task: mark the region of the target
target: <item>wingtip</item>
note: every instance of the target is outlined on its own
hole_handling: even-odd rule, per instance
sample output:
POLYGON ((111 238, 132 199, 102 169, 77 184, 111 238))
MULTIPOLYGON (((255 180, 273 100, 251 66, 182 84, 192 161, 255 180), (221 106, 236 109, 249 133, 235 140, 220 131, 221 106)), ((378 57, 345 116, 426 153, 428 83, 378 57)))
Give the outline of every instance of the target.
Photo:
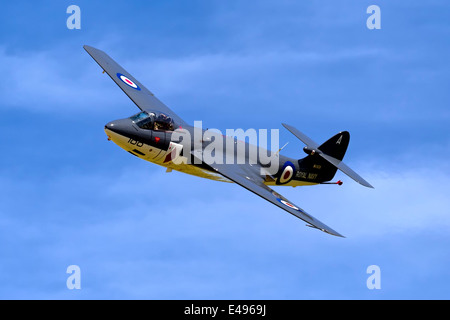
POLYGON ((337 237, 346 238, 346 237, 335 231, 331 229, 329 230, 318 227, 310 224, 306 224, 306 226, 312 228, 317 229, 323 232, 337 237))
POLYGON ((97 52, 104 52, 94 47, 87 45, 83 45, 83 48, 89 53, 94 52, 92 53, 97 52))
POLYGON ((369 183, 366 181, 358 181, 361 185, 366 186, 364 187, 375 189, 374 186, 373 186, 369 183))
POLYGON ((88 45, 83 45, 83 49, 88 53, 90 54, 90 50, 91 52, 93 48, 94 50, 94 48, 88 45))
POLYGON ((334 236, 343 238, 347 238, 346 237, 335 231, 332 231, 332 232, 328 230, 322 230, 322 231, 334 236))

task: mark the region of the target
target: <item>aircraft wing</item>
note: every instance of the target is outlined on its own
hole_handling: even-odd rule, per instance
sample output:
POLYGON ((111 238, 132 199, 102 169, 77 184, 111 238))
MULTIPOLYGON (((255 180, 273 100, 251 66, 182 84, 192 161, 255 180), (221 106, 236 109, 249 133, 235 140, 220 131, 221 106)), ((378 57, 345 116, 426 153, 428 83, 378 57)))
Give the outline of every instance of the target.
MULTIPOLYGON (((343 237, 342 235, 337 232, 313 217, 281 195, 276 192, 265 184, 263 178, 259 173, 261 167, 254 164, 250 166, 249 164, 217 164, 208 164, 213 170, 239 185, 254 193, 282 209, 308 223, 307 226, 315 228, 332 235, 343 237)), ((199 151, 194 150, 190 153, 195 157, 201 159, 198 153, 199 151)))
POLYGON ((168 107, 159 100, 143 85, 117 63, 108 55, 104 52, 90 46, 84 45, 83 47, 89 54, 111 78, 124 92, 141 110, 156 110, 164 113, 170 116, 176 122, 183 125, 187 123, 177 115, 168 107))

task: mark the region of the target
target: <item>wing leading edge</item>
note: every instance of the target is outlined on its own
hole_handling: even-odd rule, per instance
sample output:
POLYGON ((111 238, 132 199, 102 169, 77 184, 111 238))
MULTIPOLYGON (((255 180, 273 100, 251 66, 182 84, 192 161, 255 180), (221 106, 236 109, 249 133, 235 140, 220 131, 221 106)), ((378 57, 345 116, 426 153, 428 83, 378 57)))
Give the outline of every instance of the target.
MULTIPOLYGON (((284 197, 279 194, 269 187, 265 185, 263 179, 259 174, 260 167, 256 165, 249 166, 248 164, 236 164, 232 165, 228 164, 212 164, 208 164, 212 169, 227 178, 275 205, 309 224, 307 226, 315 228, 332 235, 340 237, 345 237, 334 230, 305 212, 304 210, 294 204, 284 197)), ((191 154, 199 159, 201 159, 195 151, 191 152, 191 154)))
POLYGON ((185 121, 153 95, 150 91, 123 68, 108 55, 105 52, 87 45, 82 46, 88 53, 112 79, 124 92, 141 110, 156 110, 164 113, 170 116, 178 123, 184 126, 187 125, 185 121))

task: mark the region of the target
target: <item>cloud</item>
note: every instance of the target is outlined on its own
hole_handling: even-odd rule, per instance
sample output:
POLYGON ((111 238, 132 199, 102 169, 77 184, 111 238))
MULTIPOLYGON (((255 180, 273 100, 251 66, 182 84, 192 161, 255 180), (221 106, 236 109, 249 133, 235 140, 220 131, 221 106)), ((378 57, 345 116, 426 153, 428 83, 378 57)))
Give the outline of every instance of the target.
POLYGON ((369 58, 373 56, 379 56, 384 53, 378 50, 364 49, 346 49, 332 53, 316 51, 301 52, 297 51, 272 49, 261 51, 256 50, 240 52, 191 55, 174 58, 144 58, 132 63, 140 66, 140 73, 154 83, 156 78, 165 92, 190 92, 193 88, 209 87, 213 78, 220 83, 214 83, 212 89, 224 93, 232 87, 235 93, 238 83, 242 83, 242 77, 249 77, 248 72, 255 82, 263 79, 254 79, 255 74, 264 74, 268 76, 272 73, 275 78, 278 72, 301 65, 332 63, 339 61, 361 58, 369 58))
POLYGON ((1 296, 5 297, 70 298, 76 297, 65 288, 65 268, 71 264, 80 265, 82 272, 82 289, 78 297, 91 298, 201 298, 281 299, 370 296, 365 286, 365 268, 372 263, 381 265, 384 275, 384 285, 396 283, 396 289, 386 290, 383 297, 402 296, 402 288, 412 286, 413 281, 441 273, 443 258, 439 253, 450 225, 448 191, 444 184, 449 174, 421 168, 401 171, 373 170, 362 165, 352 164, 353 168, 375 185, 376 189, 367 189, 346 178, 343 187, 323 186, 276 189, 312 215, 346 235, 346 239, 336 238, 305 227, 304 223, 236 185, 214 182, 174 172, 164 174, 164 169, 141 161, 112 170, 107 168, 84 174, 63 171, 38 182, 33 176, 20 180, 5 172, 0 180, 2 196, 0 225, 3 242, 10 244, 0 250, 3 262, 0 273, 9 276, 1 296), (410 246, 416 247, 415 255, 420 255, 422 263, 407 270, 400 279, 394 279, 411 257, 410 246), (438 241, 433 251, 414 245, 418 240, 428 244, 438 241), (344 279, 349 283, 343 292, 344 279), (396 250, 404 253, 396 256, 396 250))
POLYGON ((103 111, 111 105, 116 105, 115 99, 107 99, 115 96, 120 90, 114 91, 112 86, 108 86, 101 74, 101 69, 85 57, 80 57, 85 53, 81 46, 76 48, 65 47, 55 48, 45 51, 18 53, 8 53, 4 48, 0 49, 1 72, 7 76, 7 81, 3 81, 0 85, 0 92, 2 96, 2 108, 58 114, 96 112, 103 111))
MULTIPOLYGON (((344 50, 332 53, 281 51, 264 51, 206 54, 198 54, 169 58, 148 56, 130 61, 125 57, 115 54, 114 50, 108 50, 108 41, 103 41, 103 49, 159 96, 184 95, 190 94, 193 101, 197 99, 207 99, 212 95, 232 95, 242 96, 249 95, 241 87, 247 88, 251 81, 253 86, 258 86, 258 81, 254 82, 254 76, 258 74, 267 77, 277 77, 280 73, 293 66, 322 63, 379 55, 379 52, 364 49, 356 50, 344 50)), ((46 51, 19 53, 9 53, 2 47, 0 51, 1 71, 8 76, 7 81, 3 81, 0 88, 3 98, 3 107, 26 109, 39 112, 76 112, 99 112, 116 108, 119 102, 129 101, 106 75, 101 76, 100 67, 80 48, 65 44, 46 51)), ((267 92, 260 92, 264 97, 267 92)))
POLYGON ((331 212, 330 219, 337 221, 334 227, 348 237, 354 237, 360 239, 371 239, 396 236, 402 236, 409 233, 415 234, 431 232, 441 233, 449 229, 450 225, 450 201, 447 195, 450 190, 447 182, 450 177, 449 172, 445 168, 430 164, 433 169, 404 164, 402 169, 395 167, 388 169, 389 162, 379 162, 377 167, 360 164, 352 165, 356 171, 361 173, 376 189, 367 189, 354 182, 342 173, 338 173, 335 179, 341 179, 345 182, 343 187, 339 188, 320 187, 320 190, 305 189, 301 197, 307 199, 314 197, 326 199, 315 203, 314 210, 318 212, 331 212))

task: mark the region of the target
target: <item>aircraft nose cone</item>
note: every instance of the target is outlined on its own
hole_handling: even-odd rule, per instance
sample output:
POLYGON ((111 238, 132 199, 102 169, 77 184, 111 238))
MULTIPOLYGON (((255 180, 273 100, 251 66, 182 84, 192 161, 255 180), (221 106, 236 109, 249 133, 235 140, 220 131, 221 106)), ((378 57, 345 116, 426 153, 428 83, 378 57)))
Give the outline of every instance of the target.
POLYGON ((110 122, 105 125, 105 131, 110 131, 116 134, 118 134, 124 136, 128 136, 134 132, 135 132, 135 130, 132 126, 131 121, 128 119, 122 119, 118 120, 115 120, 110 122))
POLYGON ((115 125, 114 121, 113 121, 111 122, 110 122, 105 125, 105 129, 113 130, 115 125))
POLYGON ((123 135, 124 134, 127 132, 128 123, 122 120, 115 120, 110 122, 105 125, 105 130, 109 130, 115 133, 123 135))

